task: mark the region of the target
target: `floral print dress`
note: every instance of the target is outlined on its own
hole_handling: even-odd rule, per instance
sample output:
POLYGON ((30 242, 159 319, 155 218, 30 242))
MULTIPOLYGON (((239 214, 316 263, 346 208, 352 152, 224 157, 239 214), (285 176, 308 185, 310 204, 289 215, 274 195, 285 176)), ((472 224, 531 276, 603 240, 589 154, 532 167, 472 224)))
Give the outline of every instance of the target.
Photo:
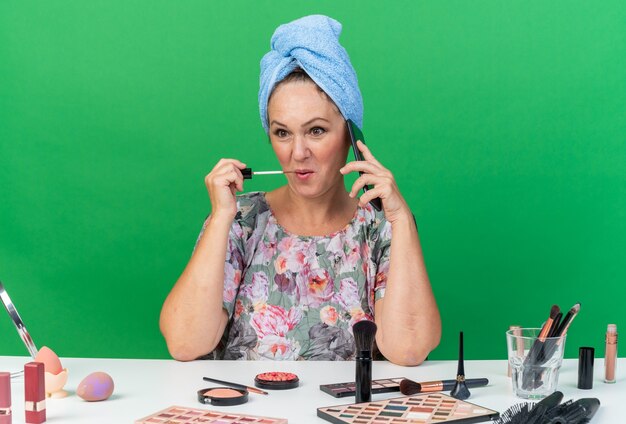
POLYGON ((389 268, 391 229, 382 212, 377 212, 369 205, 358 209, 350 223, 341 230, 326 236, 301 236, 290 233, 280 226, 267 203, 263 192, 254 192, 237 196, 238 212, 231 227, 226 255, 223 305, 229 316, 229 321, 221 341, 216 349, 204 358, 237 360, 269 359, 274 360, 348 360, 354 358, 355 351, 352 327, 354 323, 364 319, 373 320, 375 301, 383 297, 389 268))

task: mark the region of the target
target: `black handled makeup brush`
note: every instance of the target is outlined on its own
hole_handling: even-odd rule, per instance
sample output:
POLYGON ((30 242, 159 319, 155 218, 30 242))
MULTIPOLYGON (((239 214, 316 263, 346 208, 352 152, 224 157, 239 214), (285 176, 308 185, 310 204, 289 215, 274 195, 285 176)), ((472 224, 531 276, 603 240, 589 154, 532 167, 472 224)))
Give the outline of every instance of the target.
POLYGON ((470 398, 470 392, 466 385, 465 378, 464 370, 463 345, 463 332, 460 332, 459 351, 458 367, 456 381, 454 386, 451 392, 450 391, 450 396, 460 400, 464 400, 470 398))
POLYGON ((560 313, 560 309, 558 305, 553 305, 551 308, 549 317, 544 324, 539 334, 532 344, 528 354, 524 360, 522 378, 522 387, 525 391, 539 387, 544 383, 541 379, 542 374, 537 372, 535 367, 532 365, 542 365, 546 360, 547 352, 550 348, 550 342, 546 347, 546 339, 551 331, 556 317, 560 313))
MULTIPOLYGON (((418 393, 436 392, 450 390, 456 385, 456 380, 445 380, 421 382, 416 382, 409 379, 403 379, 400 383, 400 389, 401 393, 408 396, 418 393)), ((466 379, 465 382, 468 388, 481 387, 488 385, 490 381, 486 378, 477 378, 473 379, 466 379)))
POLYGON ((355 392, 356 394, 355 399, 356 403, 367 402, 371 401, 372 371, 372 353, 377 327, 375 323, 367 320, 362 320, 353 325, 353 332, 356 348, 356 358, 355 392))
POLYGON ((546 415, 546 424, 583 424, 588 423, 600 407, 600 401, 596 398, 583 398, 574 402, 570 401, 550 411, 546 415))

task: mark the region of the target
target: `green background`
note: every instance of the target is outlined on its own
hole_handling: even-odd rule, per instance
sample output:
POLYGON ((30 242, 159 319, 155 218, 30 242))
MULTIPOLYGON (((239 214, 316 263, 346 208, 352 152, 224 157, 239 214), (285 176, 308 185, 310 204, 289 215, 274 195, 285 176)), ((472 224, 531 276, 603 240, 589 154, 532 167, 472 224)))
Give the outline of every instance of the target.
MULTIPOLYGON (((357 71, 365 105, 364 132, 374 155, 391 170, 418 220, 427 265, 443 319, 443 340, 430 359, 456 359, 458 330, 465 330, 466 358, 505 358, 504 332, 510 324, 540 326, 555 302, 565 310, 579 300, 583 307, 569 334, 566 357, 575 357, 580 345, 592 345, 603 356, 606 323, 625 327, 626 280, 626 7, 624 1, 411 1, 401 2, 249 1, 72 1, 32 2, 0 1, 0 276, 38 345, 50 345, 60 356, 169 358, 157 325, 161 304, 185 265, 210 205, 203 179, 220 157, 237 157, 258 170, 278 168, 259 121, 257 99, 259 62, 277 25, 311 13, 329 14, 345 26, 341 39, 357 71)), ((7 316, 0 312, 0 355, 27 354, 7 316)), ((274 189, 284 180, 272 176, 246 181, 245 191, 274 189)))

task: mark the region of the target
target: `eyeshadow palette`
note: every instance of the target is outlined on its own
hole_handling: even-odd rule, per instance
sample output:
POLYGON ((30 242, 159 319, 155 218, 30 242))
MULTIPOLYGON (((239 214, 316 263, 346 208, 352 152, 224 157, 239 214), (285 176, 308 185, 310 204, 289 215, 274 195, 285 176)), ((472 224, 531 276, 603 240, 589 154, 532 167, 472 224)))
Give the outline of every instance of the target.
POLYGON ((199 423, 218 424, 287 424, 289 420, 280 418, 273 418, 242 414, 240 413, 229 413, 177 406, 173 406, 135 421, 135 424, 195 424, 199 423))
POLYGON ((488 421, 500 414, 496 411, 489 409, 439 393, 427 393, 418 395, 390 399, 379 401, 329 407, 318 408, 317 413, 319 417, 336 424, 368 424, 372 423, 391 424, 467 423, 474 423, 488 421))
MULTIPOLYGON (((320 385, 320 390, 334 397, 339 398, 351 396, 355 396, 355 382, 348 382, 346 383, 341 383, 320 385)), ((373 380, 372 383, 372 394, 394 392, 400 392, 400 382, 405 378, 403 377, 396 378, 373 380)))

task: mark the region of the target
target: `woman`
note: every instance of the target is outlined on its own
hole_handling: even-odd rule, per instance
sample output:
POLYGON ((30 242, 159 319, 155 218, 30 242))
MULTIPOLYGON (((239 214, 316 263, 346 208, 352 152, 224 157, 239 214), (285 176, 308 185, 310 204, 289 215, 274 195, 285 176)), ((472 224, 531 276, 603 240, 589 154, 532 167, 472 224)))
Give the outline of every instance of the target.
POLYGON ((247 165, 236 159, 221 159, 205 179, 212 206, 191 259, 163 305, 160 324, 172 357, 184 361, 208 356, 219 359, 314 359, 341 360, 355 357, 351 325, 366 318, 377 323, 376 345, 382 354, 397 365, 418 365, 439 342, 441 330, 439 314, 426 271, 414 219, 390 172, 373 155, 361 141, 357 144, 365 160, 346 163, 349 146, 346 118, 362 126, 362 99, 349 57, 338 41, 342 25, 326 16, 309 16, 279 27, 272 37, 272 50, 262 59, 259 101, 262 122, 287 179, 286 185, 268 193, 235 194, 245 188, 242 171, 247 165), (347 192, 344 183, 344 174, 363 172, 347 192), (368 202, 379 196, 383 211, 376 211, 368 202), (365 184, 374 187, 359 197, 359 193, 365 184))

